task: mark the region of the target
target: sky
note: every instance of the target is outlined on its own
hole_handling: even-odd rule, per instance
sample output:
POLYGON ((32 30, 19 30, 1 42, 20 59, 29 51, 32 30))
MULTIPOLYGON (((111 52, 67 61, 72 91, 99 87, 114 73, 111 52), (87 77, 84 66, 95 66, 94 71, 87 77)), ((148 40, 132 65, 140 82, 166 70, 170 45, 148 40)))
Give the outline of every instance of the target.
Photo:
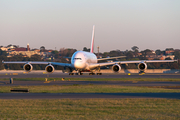
POLYGON ((58 50, 61 48, 73 48, 81 51, 85 47, 90 48, 93 24, 95 26, 95 52, 97 52, 97 46, 100 46, 100 52, 108 52, 112 50, 122 50, 120 51, 131 50, 132 46, 137 46, 141 50, 149 49, 154 50, 160 49, 161 50, 168 48, 180 49, 180 0, 0 0, 0 46, 6 46, 10 44, 17 45, 25 48, 28 42, 31 48, 39 48, 44 45, 46 49, 54 49, 58 50))

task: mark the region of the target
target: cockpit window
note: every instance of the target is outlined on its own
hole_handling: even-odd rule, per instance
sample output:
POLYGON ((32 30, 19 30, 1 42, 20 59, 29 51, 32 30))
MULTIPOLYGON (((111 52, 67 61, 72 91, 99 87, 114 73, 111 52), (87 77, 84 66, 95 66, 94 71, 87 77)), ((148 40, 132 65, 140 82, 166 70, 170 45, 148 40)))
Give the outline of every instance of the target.
POLYGON ((74 60, 83 60, 80 58, 74 58, 74 60))

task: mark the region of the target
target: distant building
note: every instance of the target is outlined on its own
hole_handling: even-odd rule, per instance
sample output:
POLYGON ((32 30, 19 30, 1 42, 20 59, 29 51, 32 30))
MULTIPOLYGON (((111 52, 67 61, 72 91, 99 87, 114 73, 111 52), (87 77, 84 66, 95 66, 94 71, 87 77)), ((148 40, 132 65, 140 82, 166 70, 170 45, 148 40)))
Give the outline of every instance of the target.
POLYGON ((174 52, 174 50, 166 50, 165 53, 167 55, 172 55, 174 52))
POLYGON ((3 51, 8 51, 9 48, 5 47, 1 47, 0 49, 3 51))
POLYGON ((38 49, 33 49, 30 51, 40 52, 40 50, 38 49))
POLYGON ((27 51, 27 48, 26 48, 20 47, 22 48, 17 48, 11 49, 11 51, 15 51, 19 52, 20 51, 27 51))
POLYGON ((29 44, 28 42, 27 47, 27 51, 30 51, 29 44))
POLYGON ((8 57, 12 57, 12 56, 21 54, 25 57, 31 57, 33 55, 38 54, 36 55, 41 55, 40 52, 40 50, 37 50, 37 49, 33 51, 30 51, 29 43, 28 45, 27 43, 27 48, 22 47, 18 48, 13 48, 8 51, 8 55, 9 53, 8 57))

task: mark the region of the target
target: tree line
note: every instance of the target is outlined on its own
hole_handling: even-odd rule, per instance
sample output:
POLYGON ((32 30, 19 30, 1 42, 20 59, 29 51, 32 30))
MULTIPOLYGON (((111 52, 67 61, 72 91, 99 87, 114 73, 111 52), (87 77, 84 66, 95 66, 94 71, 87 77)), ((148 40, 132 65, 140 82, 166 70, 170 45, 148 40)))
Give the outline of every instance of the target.
MULTIPOLYGON (((23 64, 2 64, 2 60, 7 61, 52 61, 57 62, 70 63, 70 58, 73 54, 73 53, 77 51, 76 49, 67 49, 63 48, 59 51, 55 50, 50 53, 49 57, 55 58, 51 60, 43 59, 42 60, 42 56, 38 55, 33 55, 30 57, 24 57, 23 55, 19 54, 20 55, 15 55, 12 57, 7 57, 7 52, 0 49, 0 70, 5 69, 18 70, 22 70, 23 66, 23 64)), ((148 49, 141 51, 142 55, 137 57, 135 57, 133 56, 139 53, 138 49, 140 49, 136 46, 134 46, 133 45, 132 50, 121 51, 119 50, 113 50, 109 52, 99 53, 95 53, 99 58, 100 56, 104 58, 106 57, 123 56, 127 56, 124 58, 118 59, 122 61, 129 60, 146 60, 147 58, 143 56, 149 53, 151 51, 148 49)), ((148 63, 148 69, 180 69, 180 60, 177 64, 177 62, 171 63, 148 63)), ((122 65, 122 68, 125 69, 137 69, 137 64, 128 64, 128 66, 126 65, 122 65)), ((41 70, 45 69, 45 66, 47 65, 33 65, 33 69, 37 70, 41 70)), ((176 51, 172 54, 175 56, 175 59, 180 59, 180 51, 176 51)), ((157 50, 155 51, 157 55, 164 54, 165 54, 165 51, 157 50)), ((83 51, 90 51, 90 49, 85 47, 84 46, 83 51)), ((55 69, 63 69, 63 67, 59 66, 55 66, 55 69)), ((106 61, 101 61, 104 62, 108 62, 106 61)), ((169 59, 168 57, 167 59, 169 59)))

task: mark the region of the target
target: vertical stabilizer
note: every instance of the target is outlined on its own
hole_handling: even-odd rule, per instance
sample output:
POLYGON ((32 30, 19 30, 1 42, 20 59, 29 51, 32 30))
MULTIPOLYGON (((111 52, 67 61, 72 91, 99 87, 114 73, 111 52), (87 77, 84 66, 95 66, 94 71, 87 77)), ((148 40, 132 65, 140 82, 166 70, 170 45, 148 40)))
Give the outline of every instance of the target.
POLYGON ((93 53, 94 47, 94 33, 95 25, 93 25, 92 37, 91 44, 90 52, 93 53))

